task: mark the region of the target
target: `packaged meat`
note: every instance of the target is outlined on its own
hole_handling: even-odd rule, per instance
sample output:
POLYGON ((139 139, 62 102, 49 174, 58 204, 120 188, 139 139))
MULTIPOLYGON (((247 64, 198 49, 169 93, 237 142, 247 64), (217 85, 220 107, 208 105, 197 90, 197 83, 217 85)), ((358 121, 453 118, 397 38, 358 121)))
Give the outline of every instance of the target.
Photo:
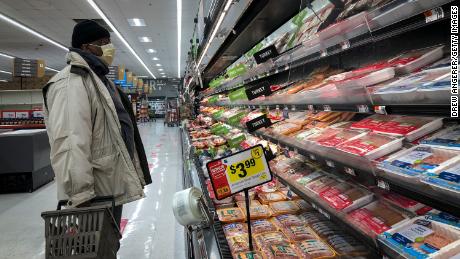
POLYGON ((429 146, 419 145, 395 154, 379 164, 379 168, 387 172, 396 174, 405 175, 409 177, 417 177, 421 174, 430 172, 435 173, 437 168, 450 164, 449 160, 454 159, 460 154, 456 151, 437 148, 429 146))
POLYGON ((258 219, 260 220, 255 220, 251 221, 251 228, 252 232, 254 235, 267 232, 272 232, 277 230, 277 227, 273 224, 271 220, 263 219, 258 219))
POLYGON ((313 208, 310 204, 305 201, 301 199, 294 201, 299 208, 301 212, 310 211, 314 210, 313 209, 313 208))
POLYGON ((248 231, 246 223, 242 223, 238 222, 236 223, 232 223, 223 225, 223 230, 226 237, 230 237, 234 236, 247 234, 248 231))
POLYGON ((305 129, 300 131, 295 135, 295 139, 301 142, 307 140, 310 136, 318 134, 323 131, 325 130, 321 128, 312 128, 310 129, 305 129))
POLYGON ((233 208, 229 208, 221 209, 216 210, 216 212, 220 221, 224 223, 240 222, 244 221, 245 218, 243 213, 240 208, 234 207, 233 208))
POLYGON ((328 137, 322 138, 319 136, 316 141, 319 145, 330 147, 334 147, 345 142, 349 140, 352 140, 358 137, 363 136, 366 134, 362 131, 354 130, 343 129, 339 129, 339 131, 334 135, 328 137))
POLYGON ((340 129, 332 128, 328 128, 316 135, 309 136, 307 139, 308 141, 317 142, 321 140, 324 140, 332 138, 336 135, 340 133, 342 130, 340 129))
POLYGON ((310 174, 309 174, 297 179, 296 182, 301 185, 304 186, 305 186, 309 183, 316 180, 321 177, 324 177, 325 175, 326 174, 322 171, 316 171, 310 174))
POLYGON ((368 254, 368 248, 359 242, 354 238, 351 236, 347 234, 341 234, 339 235, 332 235, 327 237, 325 241, 340 255, 345 256, 345 255, 350 256, 359 256, 368 254))
POLYGON ((355 123, 353 123, 351 127, 355 129, 368 129, 378 133, 382 133, 397 136, 405 136, 408 141, 412 141, 420 137, 436 130, 442 127, 442 119, 433 117, 413 117, 409 116, 387 115, 374 115, 355 123))
POLYGON ((267 232, 256 235, 254 235, 254 239, 258 248, 260 249, 266 246, 274 244, 285 244, 289 243, 289 239, 281 232, 280 231, 277 231, 273 232, 267 232))
MULTIPOLYGON (((244 202, 245 200, 245 196, 244 192, 239 192, 241 193, 238 193, 233 196, 235 201, 237 202, 242 201, 244 202)), ((255 198, 255 192, 250 190, 249 193, 249 198, 250 200, 254 200, 255 198)))
POLYGON ((298 217, 297 215, 289 214, 282 214, 284 215, 280 215, 273 217, 273 223, 279 227, 280 228, 296 225, 298 226, 303 225, 305 224, 303 220, 298 217))
POLYGON ((304 212, 298 215, 298 216, 302 221, 305 224, 309 225, 309 226, 314 223, 326 221, 328 219, 318 212, 314 211, 307 211, 309 212, 304 212))
MULTIPOLYGON (((237 201, 236 203, 239 208, 243 210, 245 210, 246 206, 246 203, 243 198, 243 201, 237 201)), ((257 200, 250 200, 250 207, 257 206, 261 206, 261 203, 257 200)))
POLYGON ((271 202, 283 201, 287 199, 286 198, 281 192, 277 191, 273 192, 266 192, 258 193, 258 197, 261 203, 263 204, 267 204, 271 202))
POLYGON ((345 212, 350 210, 351 205, 355 205, 359 202, 364 203, 372 198, 372 194, 365 190, 347 183, 340 183, 329 188, 325 190, 320 193, 320 197, 326 201, 329 205, 337 210, 344 210, 345 212))
POLYGON ((392 204, 393 205, 406 211, 408 211, 414 213, 418 215, 422 215, 431 210, 431 208, 419 202, 393 192, 383 191, 379 191, 379 196, 387 202, 392 204))
POLYGON ((426 144, 430 145, 439 146, 455 149, 460 149, 460 126, 454 126, 445 129, 441 131, 429 138, 421 141, 422 144, 426 144))
POLYGON ((227 240, 229 245, 230 251, 233 253, 231 254, 235 254, 248 251, 249 250, 248 235, 237 235, 233 236, 227 237, 227 240))
POLYGON ((365 87, 383 82, 394 78, 395 74, 395 69, 391 67, 387 67, 382 69, 378 71, 349 78, 339 81, 334 82, 334 86, 335 85, 339 91, 345 91, 345 93, 350 90, 355 89, 362 89, 365 87))
POLYGON ((317 239, 317 237, 313 230, 312 230, 308 227, 304 225, 300 226, 289 226, 281 229, 282 231, 291 242, 293 242, 308 239, 317 239))
POLYGON ((278 202, 274 202, 270 203, 270 207, 273 212, 274 217, 275 216, 283 214, 293 214, 297 213, 300 209, 299 208, 294 201, 280 201, 278 202))
POLYGON ((329 176, 325 176, 318 178, 318 179, 307 184, 306 185, 305 187, 316 194, 319 194, 324 191, 337 184, 339 184, 339 181, 329 176))
POLYGON ((397 65, 396 68, 396 72, 399 74, 405 74, 413 72, 434 62, 442 58, 443 54, 443 50, 444 46, 437 46, 423 49, 413 50, 400 55, 395 59, 408 58, 415 58, 406 63, 397 65))
POLYGON ((325 219, 325 220, 318 222, 313 223, 309 225, 315 232, 318 236, 324 239, 325 239, 330 236, 336 235, 340 235, 344 233, 343 229, 341 228, 337 225, 325 219))
POLYGON ((380 157, 395 151, 402 147, 402 138, 399 138, 371 132, 359 136, 354 139, 350 140, 338 145, 336 148, 339 150, 355 155, 364 157, 370 160, 372 160, 380 157))
POLYGON ((365 233, 369 235, 373 238, 394 226, 394 225, 405 221, 409 217, 394 209, 382 202, 378 201, 375 201, 365 206, 352 211, 353 212, 348 213, 347 218, 351 223, 361 229, 365 233))
MULTIPOLYGON (((286 196, 288 200, 297 200, 302 198, 296 194, 288 189, 286 190, 282 190, 281 192, 286 196)), ((295 175, 296 173, 296 171, 292 172, 291 174, 290 171, 288 177, 292 175, 295 175)))
POLYGON ((418 217, 408 221, 405 223, 383 233, 379 238, 384 244, 399 252, 403 256, 415 258, 450 258, 459 253, 460 251, 460 232, 452 227, 448 225, 420 217, 418 217))
POLYGON ((304 258, 309 259, 318 259, 333 258, 336 256, 335 252, 331 249, 329 245, 328 245, 322 241, 317 239, 307 239, 309 240, 304 240, 295 244, 298 249, 299 254, 304 258))
POLYGON ((255 252, 251 251, 253 252, 247 252, 239 253, 235 255, 234 256, 235 259, 263 259, 261 253, 259 252, 255 252))
POLYGON ((432 210, 426 214, 425 217, 426 219, 439 222, 450 225, 454 227, 458 230, 460 230, 460 218, 445 212, 440 211, 436 210, 432 210))
POLYGON ((285 120, 286 122, 295 124, 303 126, 304 125, 308 122, 307 117, 307 113, 304 111, 299 111, 297 112, 291 112, 289 113, 289 117, 285 120))
POLYGON ((288 135, 295 132, 300 130, 302 127, 301 125, 293 123, 285 122, 281 122, 274 125, 272 130, 273 134, 278 135, 288 135))
POLYGON ((455 198, 460 197, 460 158, 456 157, 448 162, 447 161, 445 166, 440 166, 438 170, 433 171, 429 171, 422 177, 421 181, 429 185, 433 188, 440 192, 448 195, 455 198))
MULTIPOLYGON (((270 217, 271 215, 272 217, 272 212, 268 205, 256 205, 254 206, 250 206, 250 216, 251 220, 256 219, 265 219, 270 217)), ((242 211, 246 219, 246 208, 241 208, 242 211)))
POLYGON ((284 243, 280 244, 273 244, 267 245, 262 247, 262 252, 264 255, 264 259, 299 259, 301 258, 294 248, 294 246, 288 243, 284 243))

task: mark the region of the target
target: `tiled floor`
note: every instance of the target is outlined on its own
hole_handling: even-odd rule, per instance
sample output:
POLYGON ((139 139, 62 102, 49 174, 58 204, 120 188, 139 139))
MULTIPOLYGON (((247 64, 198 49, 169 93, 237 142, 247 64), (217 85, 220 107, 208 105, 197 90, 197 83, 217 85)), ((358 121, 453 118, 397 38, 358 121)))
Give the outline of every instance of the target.
MULTIPOLYGON (((165 127, 162 120, 155 123, 147 123, 139 125, 140 130, 149 161, 153 183, 145 188, 146 198, 124 206, 123 215, 124 222, 127 222, 124 231, 118 258, 123 259, 166 259, 175 258, 180 259, 185 258, 185 251, 184 230, 175 220, 171 206, 174 193, 182 188, 182 168, 181 145, 179 137, 179 131, 177 127, 165 127)), ((0 195, 0 259, 44 259, 44 232, 43 221, 39 215, 43 211, 55 209, 56 200, 56 188, 53 182, 31 193, 0 195)))

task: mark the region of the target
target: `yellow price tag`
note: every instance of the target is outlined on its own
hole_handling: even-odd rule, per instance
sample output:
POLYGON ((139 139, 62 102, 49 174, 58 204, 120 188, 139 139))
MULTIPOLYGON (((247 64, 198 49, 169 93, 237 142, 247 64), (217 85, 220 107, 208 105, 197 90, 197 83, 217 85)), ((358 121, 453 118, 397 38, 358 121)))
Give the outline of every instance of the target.
POLYGON ((233 184, 237 182, 257 174, 266 170, 264 160, 260 157, 262 157, 263 151, 261 147, 258 147, 251 150, 251 158, 247 158, 243 160, 234 163, 227 167, 227 172, 226 172, 229 177, 230 182, 233 184))

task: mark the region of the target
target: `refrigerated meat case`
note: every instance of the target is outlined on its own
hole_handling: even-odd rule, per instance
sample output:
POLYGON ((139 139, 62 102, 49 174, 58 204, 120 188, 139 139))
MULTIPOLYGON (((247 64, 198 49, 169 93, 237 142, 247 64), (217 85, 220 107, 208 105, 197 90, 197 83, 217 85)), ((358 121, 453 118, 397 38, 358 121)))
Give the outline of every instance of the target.
MULTIPOLYGON (((335 31, 336 26, 269 60, 232 79, 226 80, 222 85, 201 92, 197 99, 202 100, 209 97, 226 94, 242 87, 249 89, 263 84, 278 85, 296 81, 306 77, 314 68, 324 65, 331 65, 348 70, 376 61, 391 57, 407 51, 432 47, 449 46, 450 10, 451 1, 429 1, 421 0, 413 1, 395 0, 369 13, 365 18, 356 16, 346 21, 354 25, 347 28, 345 23, 343 28, 335 31)), ((298 111, 342 111, 359 113, 364 117, 373 114, 393 115, 433 116, 446 117, 445 121, 459 123, 454 119, 450 119, 450 104, 444 95, 427 95, 423 99, 404 99, 396 95, 384 100, 369 92, 366 87, 360 87, 351 92, 323 97, 305 95, 296 99, 265 98, 248 101, 230 101, 225 98, 212 103, 196 102, 196 111, 202 105, 212 107, 259 109, 298 111)), ((330 173, 347 176, 357 183, 373 184, 384 190, 389 190, 460 218, 460 198, 447 197, 445 191, 433 189, 424 184, 416 184, 412 181, 404 181, 390 177, 382 172, 367 160, 343 153, 325 152, 313 146, 303 145, 291 139, 272 135, 262 131, 247 132, 278 145, 286 149, 302 155, 323 165, 330 173)), ((310 203, 323 215, 347 229, 349 233, 360 240, 382 257, 397 258, 407 258, 379 240, 371 238, 345 220, 345 214, 335 211, 318 199, 302 190, 280 175, 277 179, 306 201, 310 203)), ((221 257, 229 256, 225 238, 215 232, 213 240, 214 246, 220 239, 222 246, 221 257)), ((201 166, 195 158, 190 162, 195 168, 193 175, 200 181, 202 173, 201 166)), ((449 51, 444 49, 444 56, 449 51)), ((248 131, 243 126, 241 130, 248 131)))

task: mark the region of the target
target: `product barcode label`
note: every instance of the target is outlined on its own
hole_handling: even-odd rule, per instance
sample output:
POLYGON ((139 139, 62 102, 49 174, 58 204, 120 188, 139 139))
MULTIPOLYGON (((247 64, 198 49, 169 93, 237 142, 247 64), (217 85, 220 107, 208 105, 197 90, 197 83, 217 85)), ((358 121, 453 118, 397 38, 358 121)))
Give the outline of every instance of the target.
POLYGON ((385 190, 390 190, 390 186, 389 185, 386 181, 379 179, 377 182, 378 187, 385 190))
POLYGON ((327 167, 328 166, 332 168, 336 167, 335 166, 334 162, 330 161, 331 160, 326 160, 327 167))
POLYGON ((345 167, 345 171, 348 175, 349 174, 353 176, 356 176, 356 174, 354 170, 354 169, 347 167, 345 167))
POLYGON ((357 109, 359 113, 368 113, 369 111, 369 107, 366 105, 357 105, 357 109))
POLYGON ((432 22, 442 18, 444 18, 444 13, 442 7, 436 7, 436 8, 429 10, 424 13, 426 18, 426 23, 432 22))

